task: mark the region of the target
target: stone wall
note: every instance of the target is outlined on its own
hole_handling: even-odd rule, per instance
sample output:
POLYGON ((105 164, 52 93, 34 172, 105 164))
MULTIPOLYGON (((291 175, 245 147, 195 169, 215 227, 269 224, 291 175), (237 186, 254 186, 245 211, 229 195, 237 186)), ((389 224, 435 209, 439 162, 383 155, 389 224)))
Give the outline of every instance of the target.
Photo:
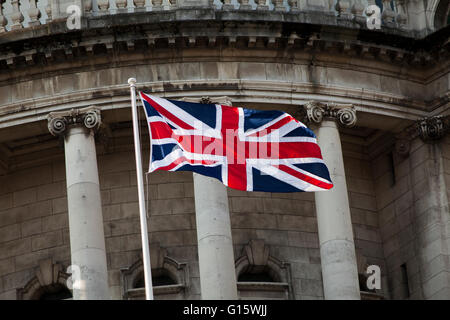
POLYGON ((386 260, 392 297, 396 299, 406 298, 417 299, 447 299, 449 291, 448 234, 449 209, 448 204, 448 172, 448 139, 430 143, 425 143, 417 137, 412 141, 409 156, 400 156, 394 153, 393 168, 389 153, 381 155, 373 161, 380 228, 386 260))
POLYGON ((389 281, 390 292, 393 299, 415 298, 420 299, 422 294, 420 286, 420 277, 416 245, 414 240, 415 234, 414 216, 413 185, 417 185, 419 177, 413 178, 412 172, 417 169, 417 162, 420 158, 418 154, 415 146, 411 151, 411 157, 404 158, 391 153, 384 153, 373 160, 373 173, 375 180, 375 187, 377 202, 377 208, 379 212, 379 224, 383 247, 389 281), (405 293, 405 282, 402 278, 402 264, 407 266, 409 293, 405 293), (413 158, 417 160, 409 161, 413 158))
MULTIPOLYGON (((349 195, 350 206, 354 237, 358 263, 358 273, 362 275, 366 275, 367 266, 372 265, 376 265, 380 266, 383 278, 386 273, 386 264, 384 259, 383 246, 379 226, 377 205, 377 201, 375 193, 375 187, 371 162, 365 146, 356 143, 344 142, 343 144, 344 160, 346 172, 346 178, 349 195)), ((387 297, 387 290, 382 283, 382 292, 387 297)))
MULTIPOLYGON (((67 209, 65 193, 65 169, 61 151, 61 158, 43 166, 24 169, 2 176, 0 221, 1 225, 0 240, 1 267, 0 272, 1 298, 15 298, 15 289, 22 287, 32 278, 40 260, 50 258, 67 266, 70 262, 67 209)), ((323 295, 318 237, 313 193, 251 193, 228 189, 235 256, 237 260, 242 254, 243 247, 253 239, 264 239, 270 250, 271 256, 283 262, 289 262, 292 276, 292 284, 296 299, 322 299, 323 295)), ((110 152, 99 151, 98 160, 103 207, 103 213, 111 296, 121 300, 122 294, 120 269, 129 267, 141 258, 141 245, 134 159, 131 139, 127 137, 128 147, 115 148, 110 152)), ((200 298, 192 174, 188 172, 169 173, 164 171, 148 175, 149 216, 150 242, 167 249, 167 255, 179 262, 188 262, 190 278, 189 298, 200 298)), ((383 265, 383 258, 377 224, 373 184, 369 163, 357 154, 363 150, 347 144, 344 151, 356 245, 368 262, 383 265)), ((101 144, 96 149, 101 150, 101 144)))
POLYGON ((24 286, 35 274, 34 269, 39 265, 39 261, 50 257, 69 266, 70 255, 67 208, 64 167, 61 162, 54 162, 45 165, 14 172, 0 177, 0 299, 16 299, 16 289, 24 286))

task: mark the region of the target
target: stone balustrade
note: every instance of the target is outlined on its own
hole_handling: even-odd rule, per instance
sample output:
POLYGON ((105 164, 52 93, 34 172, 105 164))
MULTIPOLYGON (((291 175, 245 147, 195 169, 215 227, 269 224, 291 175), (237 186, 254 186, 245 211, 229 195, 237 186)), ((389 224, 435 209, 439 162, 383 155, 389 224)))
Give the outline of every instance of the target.
MULTIPOLYGON (((50 23, 52 20, 56 20, 76 14, 75 11, 66 12, 69 5, 76 5, 81 9, 80 14, 87 17, 92 16, 110 15, 139 12, 164 11, 195 7, 208 8, 219 11, 269 11, 293 14, 307 13, 312 11, 325 13, 331 16, 335 16, 339 19, 345 19, 359 22, 364 29, 367 15, 371 13, 366 11, 367 5, 375 4, 375 1, 344 0, 247 0, 0 0, 0 34, 8 32, 50 23)), ((407 29, 407 17, 401 1, 394 11, 387 1, 383 1, 385 8, 381 12, 382 27, 387 27, 403 29, 407 29)))

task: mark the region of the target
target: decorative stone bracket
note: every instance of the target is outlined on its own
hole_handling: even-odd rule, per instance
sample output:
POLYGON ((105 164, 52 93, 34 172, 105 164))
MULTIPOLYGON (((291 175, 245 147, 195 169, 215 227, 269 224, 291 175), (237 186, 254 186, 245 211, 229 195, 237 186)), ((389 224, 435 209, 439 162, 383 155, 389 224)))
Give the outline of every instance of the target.
POLYGON ((447 117, 439 116, 435 116, 433 117, 425 118, 421 119, 416 122, 415 127, 417 134, 424 142, 432 142, 443 138, 450 128, 450 124, 447 117))
POLYGON ((432 117, 422 118, 418 120, 412 125, 407 128, 396 136, 395 147, 396 153, 402 156, 406 156, 409 154, 411 143, 411 141, 418 137, 425 143, 432 143, 437 141, 444 137, 450 130, 450 118, 443 116, 434 116, 432 117))
POLYGON ((357 119, 356 114, 356 110, 354 106, 350 104, 344 104, 340 105, 332 103, 324 103, 315 101, 311 101, 304 104, 304 109, 306 113, 304 116, 307 122, 312 123, 320 124, 323 119, 332 119, 337 121, 341 126, 348 127, 353 127, 356 123, 357 119))
POLYGON ((230 106, 232 105, 231 99, 227 96, 214 97, 206 96, 202 96, 201 98, 191 97, 183 98, 182 100, 186 102, 191 102, 205 104, 218 104, 230 106))
POLYGON ((94 107, 86 107, 88 108, 74 109, 68 111, 56 112, 52 112, 47 116, 48 122, 48 129, 52 135, 57 136, 64 135, 69 126, 74 125, 84 125, 87 129, 91 129, 98 130, 101 124, 101 117, 100 110, 94 107))
POLYGON ((36 271, 34 277, 30 279, 24 287, 17 290, 17 300, 30 300, 38 299, 43 292, 45 292, 53 287, 58 285, 65 286, 70 274, 64 272, 64 267, 59 263, 53 263, 51 259, 47 259, 39 262, 39 267, 36 271))

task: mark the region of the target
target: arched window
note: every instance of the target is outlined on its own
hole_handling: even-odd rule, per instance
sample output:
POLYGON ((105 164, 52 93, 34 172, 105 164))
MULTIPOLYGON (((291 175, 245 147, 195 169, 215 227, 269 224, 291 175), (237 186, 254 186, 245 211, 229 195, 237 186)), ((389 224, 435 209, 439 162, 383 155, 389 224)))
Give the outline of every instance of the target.
MULTIPOLYGON (((164 269, 156 269, 152 270, 152 283, 153 287, 157 287, 171 285, 175 285, 177 284, 177 280, 173 278, 173 277, 169 272, 168 270, 164 269)), ((134 289, 143 288, 145 287, 145 280, 143 272, 141 272, 136 278, 133 287, 134 289)))
POLYGON ((266 299, 289 299, 294 297, 290 276, 290 265, 282 262, 270 255, 270 248, 264 244, 264 240, 258 239, 252 240, 243 249, 241 257, 237 259, 235 263, 236 271, 238 292, 241 299, 253 298, 266 299))
POLYGON ((42 287, 42 289, 32 300, 36 299, 37 300, 65 300, 72 299, 72 292, 65 286, 61 284, 55 284, 57 285, 45 286, 47 287, 42 287))
POLYGON ((69 274, 65 273, 62 265, 58 263, 53 264, 50 258, 39 262, 39 267, 36 271, 35 276, 30 279, 23 288, 17 289, 17 300, 57 300, 72 299, 72 292, 66 287, 67 280, 70 276, 69 274))
POLYGON ((446 26, 450 24, 450 0, 441 0, 438 5, 435 13, 434 20, 434 24, 435 30, 437 30, 446 26))
POLYGON ((238 282, 276 282, 273 278, 269 273, 268 271, 264 270, 261 271, 256 273, 251 273, 249 272, 239 275, 238 282))
MULTIPOLYGON (((187 265, 183 263, 179 263, 175 260, 167 256, 167 251, 158 244, 154 244, 150 249, 151 261, 153 292, 155 299, 182 299, 186 298, 188 287, 188 281, 189 277, 188 273, 187 265)), ((143 263, 141 258, 128 268, 121 270, 122 278, 123 298, 127 300, 136 300, 145 299, 145 280, 143 270, 143 263)))

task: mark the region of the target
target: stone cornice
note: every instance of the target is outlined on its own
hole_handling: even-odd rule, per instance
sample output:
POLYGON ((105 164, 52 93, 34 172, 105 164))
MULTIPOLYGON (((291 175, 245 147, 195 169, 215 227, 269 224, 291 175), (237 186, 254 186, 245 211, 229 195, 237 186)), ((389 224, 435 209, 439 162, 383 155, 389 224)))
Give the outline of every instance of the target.
POLYGON ((351 27, 348 23, 341 24, 339 18, 321 13, 315 19, 313 14, 268 13, 258 12, 246 13, 229 11, 217 13, 210 9, 198 9, 192 12, 188 10, 156 12, 151 12, 90 17, 82 17, 81 30, 67 32, 65 18, 43 26, 8 32, 0 36, 0 43, 4 49, 0 53, 0 67, 19 68, 29 65, 43 65, 52 63, 62 58, 68 61, 86 56, 135 51, 141 52, 157 47, 195 48, 202 47, 225 46, 234 47, 295 48, 317 52, 333 50, 340 54, 344 54, 401 65, 407 64, 418 67, 440 63, 448 57, 447 43, 444 36, 422 40, 428 45, 421 45, 421 40, 415 40, 404 33, 390 33, 386 31, 381 38, 376 32, 360 29, 359 25, 351 27), (429 44, 436 41, 435 45, 429 44))
POLYGON ((100 127, 101 123, 101 119, 100 110, 91 106, 86 108, 78 109, 73 109, 69 111, 55 112, 50 112, 47 118, 48 120, 48 129, 51 134, 55 136, 60 136, 66 133, 69 126, 73 126, 80 125, 90 129, 96 130, 100 127))
MULTIPOLYGON (((310 100, 323 100, 330 96, 339 104, 353 104, 359 112, 391 117, 399 119, 405 119, 410 121, 429 116, 428 112, 412 105, 405 105, 404 101, 399 99, 396 103, 396 97, 390 94, 377 96, 374 92, 366 90, 354 90, 321 86, 312 87, 308 84, 299 84, 249 80, 207 80, 207 86, 204 79, 189 81, 151 82, 139 83, 138 89, 174 99, 180 99, 192 97, 196 99, 206 94, 211 97, 228 96, 233 103, 249 105, 254 104, 300 105, 310 100)), ((0 128, 5 128, 46 119, 49 112, 82 108, 87 105, 92 105, 102 110, 125 108, 129 107, 129 88, 127 84, 76 91, 75 92, 32 99, 23 100, 16 103, 3 105, 0 109, 0 128)))

